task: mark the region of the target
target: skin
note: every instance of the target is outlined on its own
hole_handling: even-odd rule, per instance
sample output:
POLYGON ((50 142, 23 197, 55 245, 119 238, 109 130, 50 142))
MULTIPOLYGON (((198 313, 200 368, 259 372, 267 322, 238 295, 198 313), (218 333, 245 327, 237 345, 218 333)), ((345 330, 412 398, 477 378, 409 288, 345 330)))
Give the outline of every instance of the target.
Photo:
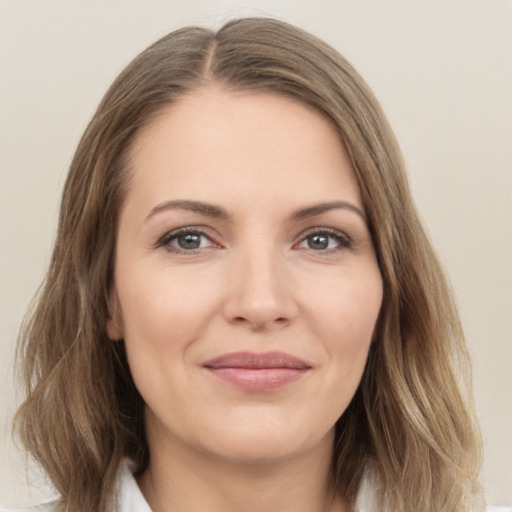
POLYGON ((107 330, 112 341, 124 338, 133 378, 146 403, 146 420, 151 459, 148 469, 138 482, 153 511, 220 511, 224 512, 349 510, 348 504, 332 489, 329 475, 335 422, 342 415, 356 391, 364 369, 382 299, 382 281, 350 159, 332 125, 320 113, 303 104, 275 94, 227 91, 211 84, 180 99, 139 132, 130 151, 130 185, 120 213, 114 281, 114 310, 107 330), (281 351, 306 361, 310 367, 301 378, 271 391, 250 392, 219 380, 203 367, 206 360, 234 351, 281 351), (226 216, 212 216, 210 211, 191 211, 168 201, 195 201, 222 208, 226 216), (198 248, 181 247, 187 239, 176 236, 177 228, 187 228, 198 248), (325 211, 303 211, 317 204, 344 202, 325 211))

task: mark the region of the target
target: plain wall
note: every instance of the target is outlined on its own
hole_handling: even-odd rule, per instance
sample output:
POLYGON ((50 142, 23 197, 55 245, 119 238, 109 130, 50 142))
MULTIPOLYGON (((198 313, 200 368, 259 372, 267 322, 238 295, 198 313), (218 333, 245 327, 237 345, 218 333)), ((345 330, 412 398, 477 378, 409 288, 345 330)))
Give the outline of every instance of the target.
POLYGON ((50 492, 29 474, 37 490, 27 488, 22 456, 15 450, 10 438, 10 422, 18 400, 14 392, 12 363, 16 333, 29 302, 44 274, 54 237, 60 192, 66 172, 80 135, 110 81, 138 52, 162 35, 183 25, 198 24, 215 27, 232 16, 269 14, 294 23, 328 41, 353 63, 377 94, 401 143, 419 209, 453 284, 474 363, 475 396, 485 442, 484 484, 490 504, 512 504, 512 160, 512 2, 505 0, 273 0, 263 1, 161 0, 0 0, 0 246, 1 340, 0 349, 0 504, 25 504, 37 501, 50 492))

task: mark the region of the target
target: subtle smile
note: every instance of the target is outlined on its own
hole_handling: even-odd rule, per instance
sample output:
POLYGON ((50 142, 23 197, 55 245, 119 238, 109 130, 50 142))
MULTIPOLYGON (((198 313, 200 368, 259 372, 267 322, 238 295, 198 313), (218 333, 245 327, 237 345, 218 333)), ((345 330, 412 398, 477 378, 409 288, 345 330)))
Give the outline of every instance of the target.
POLYGON ((302 360, 288 354, 281 352, 256 353, 252 352, 234 352, 204 362, 203 367, 220 380, 245 391, 256 392, 270 391, 281 387, 300 379, 311 369, 311 365, 302 360))

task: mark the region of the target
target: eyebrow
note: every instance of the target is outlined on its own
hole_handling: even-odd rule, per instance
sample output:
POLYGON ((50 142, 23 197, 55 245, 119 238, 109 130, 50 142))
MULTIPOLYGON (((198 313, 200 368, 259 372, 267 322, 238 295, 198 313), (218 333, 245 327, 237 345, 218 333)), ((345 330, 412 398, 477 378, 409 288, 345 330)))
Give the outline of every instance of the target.
POLYGON ((367 222, 366 216, 362 210, 354 204, 344 201, 334 201, 332 202, 322 203, 301 209, 297 211, 291 216, 292 220, 301 220, 315 216, 319 215, 328 211, 336 209, 345 209, 355 213, 356 214, 361 217, 364 222, 367 222))
POLYGON ((197 201, 185 200, 170 200, 161 203, 152 208, 145 220, 146 221, 156 214, 162 211, 174 209, 178 209, 190 211, 207 217, 223 219, 228 219, 229 215, 226 210, 221 207, 206 203, 197 201))
MULTIPOLYGON (((194 212, 206 217, 228 220, 230 216, 224 208, 213 204, 189 200, 169 200, 161 203, 152 208, 145 220, 145 222, 157 213, 168 210, 179 209, 194 212)), ((303 208, 298 210, 291 215, 291 220, 297 221, 316 216, 335 209, 344 209, 352 212, 361 217, 364 222, 366 222, 366 217, 362 210, 353 204, 345 201, 334 201, 332 202, 322 203, 303 208)))

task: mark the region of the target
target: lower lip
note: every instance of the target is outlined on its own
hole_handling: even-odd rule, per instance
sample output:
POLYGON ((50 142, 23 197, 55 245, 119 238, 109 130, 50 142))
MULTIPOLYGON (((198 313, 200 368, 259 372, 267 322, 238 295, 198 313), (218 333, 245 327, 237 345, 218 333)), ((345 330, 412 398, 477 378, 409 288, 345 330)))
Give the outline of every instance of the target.
POLYGON ((239 368, 227 367, 229 368, 207 368, 216 378, 226 383, 245 391, 256 392, 261 392, 274 390, 301 379, 306 373, 308 369, 278 368, 265 368, 261 369, 239 368))

